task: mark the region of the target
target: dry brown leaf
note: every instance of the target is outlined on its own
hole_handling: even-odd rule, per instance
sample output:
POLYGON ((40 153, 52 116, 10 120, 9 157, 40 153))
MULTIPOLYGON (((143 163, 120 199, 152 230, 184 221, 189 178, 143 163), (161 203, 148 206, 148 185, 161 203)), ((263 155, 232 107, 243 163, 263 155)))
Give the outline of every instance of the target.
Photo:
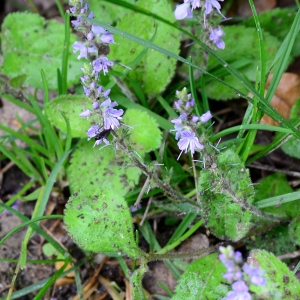
MULTIPOLYGON (((289 118, 291 107, 295 104, 296 100, 300 97, 300 76, 296 74, 292 73, 284 73, 282 76, 278 86, 270 104, 286 119, 290 119, 289 118)), ((278 123, 276 122, 268 116, 264 115, 260 123, 269 125, 278 126, 278 123)), ((267 82, 267 88, 271 81, 273 75, 270 75, 267 82)))
MULTIPOLYGON (((252 16, 252 12, 248 0, 237 0, 239 1, 234 1, 232 6, 230 10, 230 15, 235 14, 233 15, 246 16, 252 16)), ((261 12, 273 9, 276 5, 277 0, 254 0, 254 3, 257 13, 261 13, 261 12)))

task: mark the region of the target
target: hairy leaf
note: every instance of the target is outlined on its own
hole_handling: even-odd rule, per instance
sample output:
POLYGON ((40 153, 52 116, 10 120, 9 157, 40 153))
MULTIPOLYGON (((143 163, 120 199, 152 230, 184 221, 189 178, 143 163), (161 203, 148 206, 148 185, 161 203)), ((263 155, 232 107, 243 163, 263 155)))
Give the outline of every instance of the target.
MULTIPOLYGON (((40 71, 42 69, 44 70, 49 88, 53 90, 57 88, 57 68, 61 68, 64 39, 64 25, 55 20, 47 21, 39 15, 25 12, 11 13, 6 17, 2 25, 2 49, 4 58, 3 65, 3 71, 7 76, 12 77, 18 76, 22 74, 26 75, 25 83, 36 88, 43 88, 40 71)), ((84 62, 78 61, 75 55, 71 54, 72 50, 72 46, 70 46, 70 53, 68 65, 68 87, 77 82, 81 73, 80 68, 84 62)), ((70 45, 76 41, 76 36, 71 33, 70 40, 70 45)))
POLYGON ((130 212, 126 202, 123 197, 111 189, 101 189, 87 188, 76 193, 71 196, 66 206, 64 219, 67 230, 75 242, 83 249, 95 252, 106 252, 121 255, 126 254, 133 258, 138 258, 140 254, 140 250, 137 246, 134 239, 132 222, 130 212))

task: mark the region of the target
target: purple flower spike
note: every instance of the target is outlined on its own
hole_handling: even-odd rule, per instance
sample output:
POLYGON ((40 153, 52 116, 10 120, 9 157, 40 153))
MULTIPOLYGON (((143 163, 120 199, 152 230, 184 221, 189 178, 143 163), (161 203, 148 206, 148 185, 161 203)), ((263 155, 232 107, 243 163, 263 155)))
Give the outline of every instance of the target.
POLYGON ((199 118, 202 123, 205 123, 209 121, 212 117, 211 113, 209 112, 211 111, 208 111, 205 113, 199 118))
POLYGON ((88 117, 86 118, 90 117, 91 111, 89 110, 85 110, 85 111, 79 114, 79 116, 84 117, 88 117))
POLYGON ((204 149, 204 146, 201 144, 200 143, 194 132, 190 132, 186 130, 181 133, 181 138, 177 144, 180 150, 185 151, 186 154, 188 150, 190 150, 192 155, 194 154, 195 150, 200 150, 204 149))
POLYGON ((223 40, 221 39, 225 34, 223 30, 219 27, 217 28, 212 30, 210 34, 209 39, 215 44, 218 49, 223 49, 225 48, 225 44, 223 40))
POLYGON ((181 20, 185 18, 191 18, 193 17, 191 8, 190 7, 190 3, 184 3, 182 4, 177 6, 175 10, 174 15, 177 20, 181 20))

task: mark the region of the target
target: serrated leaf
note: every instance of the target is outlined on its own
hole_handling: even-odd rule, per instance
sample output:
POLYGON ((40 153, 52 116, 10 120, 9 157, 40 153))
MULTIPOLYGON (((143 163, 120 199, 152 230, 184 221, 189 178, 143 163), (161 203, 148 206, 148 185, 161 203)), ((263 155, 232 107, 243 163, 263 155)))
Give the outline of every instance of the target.
MULTIPOLYGON (((230 64, 234 64, 235 62, 244 60, 246 62, 251 62, 238 69, 245 77, 251 81, 255 81, 257 70, 260 66, 259 41, 258 43, 257 33, 255 28, 249 28, 239 25, 237 26, 227 26, 223 28, 226 34, 224 38, 226 46, 224 50, 216 52, 220 57, 230 64)), ((213 80, 206 85, 206 90, 208 97, 217 100, 226 100, 240 97, 234 91, 217 81, 213 80)), ((276 37, 271 36, 269 33, 265 32, 264 35, 265 51, 267 71, 271 65, 280 46, 280 44, 276 37)), ((243 93, 247 95, 248 91, 241 82, 231 75, 225 75, 221 77, 224 81, 243 93)), ((210 72, 216 68, 221 68, 218 62, 214 57, 210 56, 207 68, 210 72)))
MULTIPOLYGON (((173 76, 175 71, 176 60, 166 56, 156 51, 149 49, 139 64, 134 67, 127 75, 129 81, 134 80, 141 86, 145 94, 150 97, 162 92, 173 76)), ((180 39, 180 34, 176 34, 173 28, 161 22, 157 21, 150 17, 129 10, 128 13, 118 22, 117 27, 118 28, 135 35, 150 42, 153 37, 153 43, 177 54, 179 53, 180 39)), ((127 65, 134 61, 139 54, 144 50, 144 46, 135 43, 129 40, 126 40, 119 36, 115 37, 116 44, 111 46, 110 57, 116 60, 121 60, 122 64, 127 65)), ((147 0, 138 0, 136 5, 162 17, 170 21, 174 21, 171 3, 167 1, 147 0)))
POLYGON ((48 117, 52 124, 56 126, 60 130, 63 132, 66 132, 67 126, 62 114, 63 113, 69 121, 71 130, 72 137, 80 137, 85 138, 87 137, 86 132, 94 123, 92 118, 86 119, 88 118, 79 117, 79 115, 85 108, 88 102, 87 96, 81 95, 83 96, 73 95, 64 95, 53 99, 53 100, 45 105, 45 110, 48 117))
MULTIPOLYGON (((128 13, 128 9, 122 7, 118 5, 101 0, 89 0, 88 3, 89 3, 89 7, 94 13, 95 20, 100 20, 108 24, 113 24, 115 23, 122 18, 128 13)), ((135 4, 135 0, 123 0, 123 1, 131 4, 135 4)))
POLYGON ((175 290, 176 294, 170 299, 175 300, 181 300, 186 299, 190 300, 209 299, 220 299, 227 294, 228 290, 228 284, 223 284, 224 279, 222 278, 222 274, 226 272, 225 268, 218 258, 218 254, 214 253, 194 261, 188 266, 184 274, 180 278, 175 290))
POLYGON ((129 126, 134 127, 129 129, 130 139, 130 145, 137 151, 142 153, 149 152, 160 147, 162 138, 161 133, 155 120, 155 119, 150 116, 145 112, 140 110, 132 109, 128 109, 124 115, 123 122, 129 126))
POLYGON ((71 159, 69 168, 67 170, 67 176, 69 181, 71 192, 74 192, 80 189, 92 188, 96 189, 103 188, 110 188, 117 194, 124 195, 133 187, 137 184, 141 173, 140 169, 132 166, 128 158, 124 154, 119 151, 114 152, 114 149, 110 146, 105 147, 99 151, 99 147, 93 147, 93 141, 82 140, 73 153, 71 159))
MULTIPOLYGON (((264 199, 282 195, 287 194, 293 192, 293 190, 290 186, 285 175, 278 173, 274 173, 260 180, 258 185, 255 186, 255 201, 263 200, 264 199)), ((279 206, 275 206, 266 208, 264 210, 271 213, 280 215, 285 216, 294 216, 299 213, 299 208, 298 201, 291 201, 293 202, 284 203, 279 206)))
MULTIPOLYGON (((3 63, 3 73, 10 77, 14 77, 22 74, 26 75, 25 83, 36 88, 43 88, 40 72, 42 68, 46 76, 49 88, 53 90, 57 88, 57 68, 61 68, 62 56, 64 40, 64 25, 55 20, 47 21, 39 15, 25 12, 10 13, 5 19, 2 25, 2 49, 4 58, 3 63)), ((78 61, 75 55, 71 54, 73 48, 70 45, 70 54, 68 63, 69 67, 68 72, 68 86, 78 82, 81 71, 82 61, 78 61)), ((76 41, 76 36, 71 33, 70 40, 71 45, 76 41)))
MULTIPOLYGON (((273 294, 281 297, 280 299, 292 300, 293 299, 299 299, 300 291, 300 283, 294 275, 287 266, 271 253, 269 253, 263 250, 252 250, 249 255, 250 261, 250 265, 252 264, 256 266, 256 268, 258 264, 262 270, 265 270, 264 276, 267 282, 267 289, 273 294)), ((260 287, 251 285, 251 290, 257 292, 259 295, 264 289, 264 287, 260 287)))
MULTIPOLYGON (((262 29, 267 31, 274 36, 278 38, 281 43, 288 33, 291 27, 293 22, 296 15, 296 8, 274 8, 276 9, 266 11, 259 14, 259 21, 262 29), (280 30, 277 29, 280 28, 280 30)), ((300 54, 300 38, 299 34, 296 38, 291 54, 294 57, 300 54)), ((242 24, 248 27, 255 27, 255 25, 253 17, 248 18, 250 19, 245 20, 242 24)))
POLYGON ((252 203, 254 199, 254 192, 249 175, 249 171, 247 170, 237 154, 233 151, 229 149, 224 152, 219 154, 216 168, 202 170, 198 183, 198 189, 200 200, 202 207, 202 216, 206 223, 206 227, 216 236, 221 239, 229 239, 236 241, 244 237, 253 225, 251 220, 252 216, 250 211, 244 209, 238 204, 234 202, 238 199, 241 204, 246 203, 252 203))
POLYGON ((130 212, 126 202, 123 197, 111 190, 99 188, 90 188, 80 191, 70 197, 66 206, 64 220, 68 232, 76 244, 85 250, 96 252, 117 253, 120 255, 126 254, 133 258, 139 258, 141 250, 137 247, 134 239, 132 222, 130 212))

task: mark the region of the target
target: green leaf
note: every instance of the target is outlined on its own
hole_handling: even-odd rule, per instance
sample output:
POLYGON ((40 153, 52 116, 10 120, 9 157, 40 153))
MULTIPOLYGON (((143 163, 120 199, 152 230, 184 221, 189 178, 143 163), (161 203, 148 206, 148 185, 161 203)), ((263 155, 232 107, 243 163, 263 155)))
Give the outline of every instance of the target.
POLYGON ((74 192, 80 189, 92 188, 96 189, 101 188, 110 188, 117 194, 123 196, 133 187, 137 184, 141 173, 140 169, 132 166, 128 158, 124 154, 119 151, 115 152, 111 145, 99 150, 100 147, 93 147, 93 141, 88 141, 82 140, 73 153, 69 167, 67 171, 67 176, 69 181, 71 192, 74 192))
POLYGON ((88 103, 87 97, 83 95, 82 96, 76 95, 64 95, 53 99, 53 100, 45 105, 45 111, 50 121, 54 125, 60 130, 65 133, 67 132, 67 125, 62 113, 64 114, 70 123, 72 137, 87 137, 86 132, 94 123, 92 118, 86 119, 88 118, 79 117, 79 114, 85 110, 88 103))
POLYGON ((144 152, 149 152, 160 147, 162 138, 161 133, 155 120, 155 119, 150 116, 147 112, 140 110, 132 109, 128 109, 124 115, 123 122, 129 126, 134 127, 129 129, 130 136, 129 141, 130 139, 130 144, 133 148, 139 152, 146 153, 144 152))
POLYGON ((51 257, 51 256, 59 253, 57 251, 52 244, 48 243, 47 243, 43 245, 42 250, 45 256, 46 255, 47 257, 51 257))
POLYGON ((225 268, 218 258, 218 254, 215 253, 193 261, 189 266, 181 277, 177 285, 175 290, 176 294, 170 299, 174 300, 178 300, 187 299, 191 300, 208 299, 220 299, 227 294, 229 286, 220 282, 224 280, 221 275, 226 272, 225 268))
POLYGON ((298 218, 299 219, 295 219, 290 223, 288 231, 290 239, 295 243, 298 245, 300 245, 300 219, 298 218))
POLYGON ((198 188, 200 200, 202 207, 202 216, 206 223, 206 227, 216 236, 221 239, 229 239, 236 241, 244 237, 252 226, 251 217, 251 212, 243 207, 246 204, 252 203, 254 199, 254 190, 249 176, 249 172, 241 161, 238 155, 233 151, 229 149, 224 152, 219 154, 215 168, 203 169, 198 182, 198 188), (236 203, 237 201, 241 204, 236 203))
MULTIPOLYGON (((90 10, 94 11, 94 15, 96 20, 100 20, 108 24, 112 24, 115 23, 125 16, 128 11, 128 9, 126 9, 118 5, 109 3, 105 1, 101 0, 89 0, 88 2, 90 10)), ((131 4, 135 4, 135 0, 123 0, 126 2, 131 4)))
MULTIPOLYGON (((244 66, 239 68, 239 71, 248 79, 254 82, 256 78, 257 69, 260 65, 260 53, 259 42, 257 38, 256 28, 247 28, 240 25, 238 26, 232 26, 224 27, 225 35, 224 39, 226 46, 224 50, 216 52, 220 57, 230 64, 239 63, 243 62, 244 66)), ((206 90, 208 97, 218 100, 226 100, 240 97, 237 93, 221 83, 216 81, 211 81, 206 86, 206 90)), ((266 64, 267 70, 269 69, 275 57, 276 52, 279 48, 280 44, 276 38, 265 32, 263 36, 264 37, 266 64)), ((242 93, 247 94, 248 91, 240 80, 229 73, 222 73, 221 75, 224 82, 233 86, 242 93)), ((214 57, 210 56, 208 63, 207 71, 211 72, 218 67, 219 63, 214 57)))
MULTIPOLYGON (((263 30, 268 31, 272 35, 278 38, 281 43, 287 35, 291 27, 293 22, 296 15, 296 8, 276 8, 271 10, 266 11, 259 14, 259 18, 260 24, 263 30), (280 28, 280 30, 277 29, 280 28)), ((300 54, 300 38, 299 34, 295 41, 291 54, 294 57, 300 54)), ((250 19, 245 20, 242 24, 248 27, 253 27, 255 26, 254 22, 253 17, 248 18, 250 19)))
MULTIPOLYGON (((260 180, 258 185, 255 186, 255 202, 268 198, 287 194, 293 192, 293 190, 290 186, 287 180, 286 175, 278 173, 274 173, 260 180)), ((299 214, 299 201, 291 201, 293 202, 284 203, 280 205, 266 208, 264 210, 271 213, 278 214, 284 216, 294 216, 299 214)))
MULTIPOLYGON (((4 58, 3 63, 3 71, 7 76, 12 77, 19 76, 21 73, 26 75, 25 83, 36 88, 43 88, 43 86, 40 74, 42 68, 45 72, 49 88, 53 90, 57 88, 57 68, 61 68, 62 56, 64 40, 64 25, 55 20, 47 21, 42 17, 36 14, 21 12, 10 14, 6 17, 2 25, 2 49, 4 58)), ((72 47, 70 47, 69 67, 68 74, 68 87, 77 82, 81 73, 80 68, 83 62, 77 60, 76 56, 72 53, 72 47)), ((72 45, 76 40, 76 36, 72 33, 69 40, 72 45)))
MULTIPOLYGON (((281 148, 284 152, 292 157, 294 157, 300 159, 300 140, 293 136, 287 142, 283 144, 281 148)), ((300 115, 300 99, 298 99, 296 103, 293 106, 291 110, 290 116, 290 120, 299 119, 300 115)))
POLYGON ((112 189, 92 188, 88 188, 85 190, 81 190, 70 197, 66 206, 64 219, 66 226, 68 232, 76 244, 85 250, 96 252, 104 252, 121 255, 126 254, 133 258, 138 258, 141 252, 135 242, 133 234, 133 227, 130 212, 126 202, 123 197, 116 193, 112 189))
MULTIPOLYGON (((156 95, 162 92, 173 76, 175 72, 176 60, 155 51, 149 49, 139 64, 127 74, 129 81, 133 80, 139 83, 145 94, 149 97, 156 95)), ((173 28, 166 24, 144 15, 130 11, 117 23, 117 28, 121 29, 137 36, 145 40, 150 41, 153 37, 153 43, 177 54, 179 53, 180 39, 180 34, 176 33, 173 28)), ((120 36, 115 36, 116 44, 111 46, 110 58, 121 61, 121 64, 128 65, 144 50, 144 46, 138 44, 129 40, 125 40, 120 36), (127 45, 125 47, 119 45, 127 45)), ((170 21, 174 20, 171 4, 167 1, 145 0, 139 0, 135 5, 165 18, 170 21)))
POLYGON ((20 88, 22 86, 26 79, 26 75, 25 74, 21 74, 23 75, 20 75, 10 79, 9 82, 10 85, 14 88, 20 88))
MULTIPOLYGON (((267 289, 274 295, 281 296, 280 300, 281 299, 291 300, 294 299, 299 299, 300 289, 300 283, 294 275, 289 269, 286 264, 282 262, 271 253, 269 253, 263 250, 252 250, 249 256, 251 261, 255 266, 259 265, 262 270, 265 270, 264 276, 267 282, 267 289)), ((260 287, 251 285, 251 290, 257 292, 258 294, 263 293, 264 287, 260 287)))

